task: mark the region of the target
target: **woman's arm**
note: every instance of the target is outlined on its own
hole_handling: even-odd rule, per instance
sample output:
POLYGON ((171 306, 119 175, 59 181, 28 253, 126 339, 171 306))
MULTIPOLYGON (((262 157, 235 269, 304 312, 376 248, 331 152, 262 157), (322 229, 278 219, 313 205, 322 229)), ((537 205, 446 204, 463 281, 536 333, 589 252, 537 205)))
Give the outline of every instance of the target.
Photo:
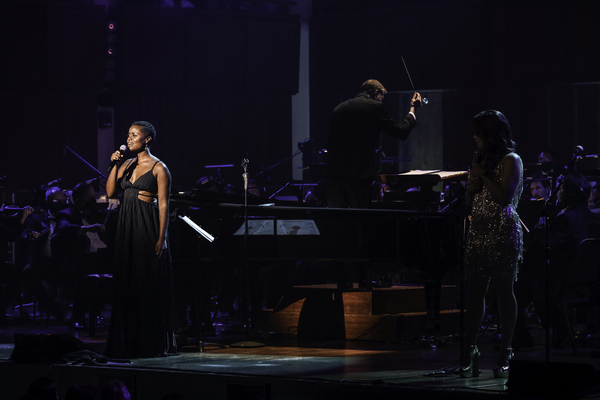
POLYGON ((495 181, 494 179, 486 175, 483 165, 473 164, 472 166, 471 173, 475 176, 481 178, 483 185, 487 188, 495 202, 502 206, 508 205, 513 197, 521 179, 522 173, 522 162, 520 157, 516 153, 511 153, 505 157, 502 161, 504 169, 500 182, 495 181))
POLYGON ((155 247, 157 256, 161 257, 167 248, 167 241, 166 243, 167 236, 169 212, 169 207, 171 183, 171 178, 169 170, 164 163, 160 162, 155 168, 158 186, 158 192, 159 224, 159 237, 155 247))
POLYGON ((472 206, 475 194, 481 192, 483 188, 483 183, 481 178, 473 176, 470 172, 469 177, 467 185, 465 192, 465 201, 468 208, 472 206))

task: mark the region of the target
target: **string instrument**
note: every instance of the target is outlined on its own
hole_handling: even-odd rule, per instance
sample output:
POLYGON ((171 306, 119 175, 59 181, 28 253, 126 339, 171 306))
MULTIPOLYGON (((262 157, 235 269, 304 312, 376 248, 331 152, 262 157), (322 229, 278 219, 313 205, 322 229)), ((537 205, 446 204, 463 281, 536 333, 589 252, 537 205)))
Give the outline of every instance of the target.
MULTIPOLYGON (((21 212, 26 210, 26 207, 19 207, 12 205, 7 205, 3 204, 0 208, 0 216, 5 217, 14 217, 18 215, 20 211, 21 212)), ((37 211, 34 208, 34 212, 37 211)))

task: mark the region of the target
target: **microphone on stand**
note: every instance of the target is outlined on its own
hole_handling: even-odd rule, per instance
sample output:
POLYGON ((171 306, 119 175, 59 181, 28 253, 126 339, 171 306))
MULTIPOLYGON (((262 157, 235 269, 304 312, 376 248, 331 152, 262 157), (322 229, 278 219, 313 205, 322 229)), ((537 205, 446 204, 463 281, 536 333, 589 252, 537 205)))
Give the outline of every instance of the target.
POLYGON ((241 166, 244 170, 243 179, 244 177, 244 190, 247 191, 248 185, 248 180, 247 167, 249 163, 249 160, 246 158, 245 157, 242 161, 241 166))
POLYGON ((96 181, 101 179, 102 177, 103 176, 98 176, 100 177, 93 178, 84 182, 87 184, 90 184, 96 181))
POLYGON ((573 155, 568 164, 570 166, 572 165, 577 158, 578 154, 584 150, 582 146, 578 144, 573 155))
POLYGON ((56 179, 47 183, 46 186, 49 187, 50 187, 56 184, 62 180, 62 178, 57 178, 59 179, 56 179))
MULTIPOLYGON (((110 172, 113 168, 119 161, 120 160, 113 160, 110 164, 108 168, 108 172, 110 172)), ((120 146, 118 150, 121 154, 124 154, 127 149, 127 146, 123 144, 123 145, 120 146)))

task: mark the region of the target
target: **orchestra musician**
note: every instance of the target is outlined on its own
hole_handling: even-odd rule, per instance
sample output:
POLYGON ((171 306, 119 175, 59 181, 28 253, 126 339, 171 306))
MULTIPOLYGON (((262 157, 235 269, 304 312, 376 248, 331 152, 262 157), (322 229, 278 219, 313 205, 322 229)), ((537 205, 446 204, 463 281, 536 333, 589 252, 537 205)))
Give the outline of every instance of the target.
MULTIPOLYGON (((532 230, 532 243, 525 258, 519 283, 523 290, 518 290, 519 300, 523 299, 521 307, 532 302, 535 303, 544 327, 553 327, 553 345, 559 348, 569 333, 561 316, 558 300, 564 288, 564 284, 572 273, 571 263, 575 256, 578 244, 585 238, 599 237, 598 218, 588 207, 588 200, 591 190, 590 184, 582 174, 577 172, 571 172, 565 176, 563 182, 560 187, 561 199, 558 212, 550 216, 547 226, 542 226, 532 230), (548 283, 550 303, 546 305, 546 269, 549 264, 548 283)), ((532 343, 532 339, 524 323, 519 322, 519 337, 514 337, 521 343, 532 343)), ((586 281, 581 277, 577 277, 581 281, 586 281)), ((592 276, 589 281, 593 281, 592 276)))
MULTIPOLYGON (((5 312, 17 294, 21 287, 22 277, 22 268, 16 265, 6 262, 6 260, 0 260, 0 328, 8 326, 8 320, 5 312)), ((27 206, 17 211, 22 211, 21 218, 13 218, 7 217, 4 213, 4 208, 0 211, 2 214, 0 220, 0 241, 12 242, 16 241, 25 229, 25 222, 29 216, 35 211, 33 207, 27 206)), ((16 209, 7 208, 6 210, 13 213, 16 209)))
POLYGON ((84 181, 75 186, 72 192, 73 203, 71 207, 61 211, 57 214, 58 222, 52 241, 54 256, 59 258, 63 270, 68 271, 67 293, 72 301, 72 314, 70 319, 69 328, 73 330, 84 329, 85 306, 83 301, 86 297, 85 289, 82 282, 85 276, 99 272, 100 263, 99 250, 108 248, 98 234, 105 230, 104 223, 94 222, 102 215, 96 211, 96 193, 92 186, 84 181))
POLYGON ((23 277, 25 284, 37 298, 41 309, 53 315, 57 321, 63 321, 65 314, 62 304, 56 299, 55 291, 51 284, 54 281, 63 279, 57 258, 53 257, 52 240, 58 220, 57 213, 68 206, 66 193, 58 187, 54 186, 46 190, 45 197, 47 210, 30 215, 26 221, 26 227, 22 235, 25 246, 25 259, 26 265, 23 270, 23 277))

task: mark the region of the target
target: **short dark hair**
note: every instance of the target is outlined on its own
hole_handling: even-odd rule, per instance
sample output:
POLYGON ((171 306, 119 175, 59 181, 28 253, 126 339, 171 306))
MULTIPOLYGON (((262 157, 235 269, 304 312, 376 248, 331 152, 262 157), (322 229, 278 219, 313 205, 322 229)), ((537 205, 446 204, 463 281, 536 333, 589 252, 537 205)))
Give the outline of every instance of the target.
POLYGON ((131 126, 139 126, 140 128, 144 133, 152 138, 151 142, 147 144, 149 146, 153 143, 156 138, 156 131, 153 125, 150 123, 146 121, 136 121, 131 124, 131 126))
POLYGON ((54 186, 48 188, 45 193, 45 199, 47 202, 49 201, 51 197, 53 197, 55 193, 59 192, 63 192, 62 191, 58 186, 54 186))
POLYGON ((102 384, 99 389, 100 398, 103 399, 126 400, 131 400, 131 395, 125 384, 121 380, 114 380, 108 381, 102 384))
POLYGON ((563 194, 566 198, 561 197, 561 202, 567 205, 582 205, 586 204, 591 193, 591 186, 588 180, 581 173, 573 172, 565 176, 563 183, 563 194))
POLYGON ((541 154, 546 154, 550 155, 551 159, 553 160, 555 159, 554 154, 554 152, 549 148, 543 148, 537 153, 538 157, 538 159, 541 154))
POLYGON ((547 189, 548 189, 551 187, 550 182, 548 179, 533 179, 531 182, 531 183, 536 182, 540 182, 543 187, 547 189))
POLYGON ((83 193, 91 188, 93 188, 92 185, 86 182, 81 182, 75 186, 72 192, 72 195, 73 201, 76 201, 83 193))
POLYGON ((387 91, 383 85, 378 81, 374 79, 369 79, 362 84, 360 89, 363 93, 367 93, 371 95, 376 93, 385 94, 387 93, 387 91))

